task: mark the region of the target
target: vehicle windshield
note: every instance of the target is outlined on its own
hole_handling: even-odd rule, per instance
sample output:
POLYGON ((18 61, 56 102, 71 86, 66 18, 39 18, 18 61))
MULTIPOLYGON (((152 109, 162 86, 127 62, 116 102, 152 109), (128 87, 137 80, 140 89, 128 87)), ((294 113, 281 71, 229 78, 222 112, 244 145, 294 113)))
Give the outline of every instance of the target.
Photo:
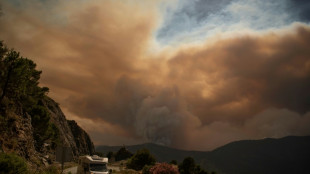
POLYGON ((90 171, 94 171, 105 172, 107 171, 107 165, 106 164, 102 164, 90 163, 90 171))

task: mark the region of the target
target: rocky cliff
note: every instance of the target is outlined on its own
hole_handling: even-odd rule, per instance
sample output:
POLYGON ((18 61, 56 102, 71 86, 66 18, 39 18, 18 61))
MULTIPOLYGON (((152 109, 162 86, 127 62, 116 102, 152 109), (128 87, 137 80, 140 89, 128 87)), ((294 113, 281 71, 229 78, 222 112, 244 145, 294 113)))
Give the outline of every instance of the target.
MULTIPOLYGON (((50 119, 49 120, 50 124, 55 126, 57 137, 47 137, 38 147, 38 143, 34 137, 34 129, 36 129, 33 124, 31 115, 23 110, 22 108, 13 103, 6 106, 2 106, 0 113, 0 141, 1 151, 8 153, 13 152, 25 158, 31 166, 39 166, 43 164, 48 165, 55 161, 55 150, 58 145, 71 147, 74 159, 83 154, 93 154, 95 151, 94 145, 89 136, 75 121, 68 121, 57 103, 49 97, 45 97, 41 104, 48 110, 50 119)), ((10 102, 7 98, 5 102, 10 102)))
POLYGON ((95 148, 93 143, 90 138, 88 134, 80 127, 78 125, 74 120, 68 120, 67 122, 71 130, 74 137, 75 144, 78 150, 79 154, 92 154, 95 152, 95 148))
POLYGON ((39 165, 40 161, 40 154, 35 149, 35 142, 33 136, 33 128, 31 122, 31 117, 30 115, 19 110, 13 107, 8 109, 4 109, 3 106, 0 111, 0 146, 2 152, 12 153, 13 152, 20 156, 24 157, 30 163, 39 165))
POLYGON ((60 134, 60 138, 63 146, 68 146, 72 148, 73 156, 76 157, 83 154, 93 154, 95 151, 94 145, 89 136, 74 120, 68 121, 59 106, 56 102, 49 98, 44 101, 44 104, 48 109, 50 113, 51 118, 51 122, 56 125, 58 129, 60 134))
POLYGON ((42 166, 42 164, 48 165, 55 160, 55 149, 59 146, 69 146, 72 150, 73 157, 77 158, 81 154, 92 154, 94 151, 94 147, 88 134, 73 121, 67 121, 65 116, 57 103, 47 96, 49 88, 39 86, 39 81, 42 71, 36 70, 36 64, 30 59, 22 57, 19 52, 7 48, 0 39, 0 148, 1 152, 9 153, 13 152, 22 157, 32 166, 42 166))

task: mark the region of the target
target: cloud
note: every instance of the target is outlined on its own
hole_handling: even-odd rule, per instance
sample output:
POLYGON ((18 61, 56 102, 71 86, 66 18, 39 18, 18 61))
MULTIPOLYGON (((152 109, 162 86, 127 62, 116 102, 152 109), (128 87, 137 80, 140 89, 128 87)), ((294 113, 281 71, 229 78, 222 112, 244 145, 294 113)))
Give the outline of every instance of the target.
POLYGON ((106 144, 113 145, 152 142, 185 149, 208 150, 235 140, 292 135, 309 135, 310 87, 310 28, 308 24, 296 23, 283 28, 258 31, 247 28, 240 31, 220 32, 199 43, 191 44, 190 43, 163 49, 156 52, 151 51, 160 24, 164 24, 161 13, 163 1, 152 1, 136 4, 126 1, 107 1, 55 2, 43 3, 39 1, 31 1, 32 6, 25 2, 21 2, 20 8, 7 2, 3 3, 4 16, 0 17, 0 38, 4 40, 8 46, 20 51, 22 55, 34 59, 43 71, 41 83, 51 88, 50 94, 60 105, 69 119, 74 119, 89 133, 96 144, 106 144))
POLYGON ((291 0, 291 4, 290 5, 294 8, 292 9, 296 9, 299 16, 302 21, 309 22, 310 20, 310 2, 306 0, 291 0))
POLYGON ((233 124, 232 122, 224 121, 215 121, 207 126, 199 127, 191 130, 185 135, 189 134, 186 142, 181 139, 179 141, 181 148, 185 148, 189 147, 200 150, 211 149, 217 148, 219 144, 223 145, 233 141, 248 139, 262 139, 267 137, 270 138, 278 138, 290 135, 309 135, 310 116, 309 112, 304 115, 299 114, 285 109, 281 109, 269 108, 245 120, 244 124, 233 124), (200 143, 196 143, 198 139, 200 143))
POLYGON ((166 22, 161 26, 157 32, 157 39, 162 45, 171 44, 177 45, 181 42, 187 43, 201 41, 220 32, 237 31, 243 30, 244 28, 255 30, 265 30, 284 27, 289 25, 294 22, 309 22, 309 2, 302 0, 279 0, 273 1, 263 0, 259 1, 255 0, 247 1, 249 0, 198 0, 192 1, 184 0, 180 0, 178 4, 173 8, 169 8, 165 13, 166 22))

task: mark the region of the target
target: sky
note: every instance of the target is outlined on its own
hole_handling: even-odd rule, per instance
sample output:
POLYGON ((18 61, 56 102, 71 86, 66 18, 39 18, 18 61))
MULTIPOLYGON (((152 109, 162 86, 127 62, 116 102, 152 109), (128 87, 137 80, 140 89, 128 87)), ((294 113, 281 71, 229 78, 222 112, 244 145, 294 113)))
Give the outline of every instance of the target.
POLYGON ((233 141, 248 139, 278 138, 291 135, 303 136, 310 134, 310 1, 304 0, 151 0, 27 0, 0 0, 1 11, 0 22, 0 40, 4 40, 7 46, 21 52, 23 56, 34 60, 42 71, 41 84, 50 88, 49 94, 60 106, 68 119, 74 119, 89 134, 96 145, 129 145, 150 142, 164 145, 180 149, 208 151, 233 141))

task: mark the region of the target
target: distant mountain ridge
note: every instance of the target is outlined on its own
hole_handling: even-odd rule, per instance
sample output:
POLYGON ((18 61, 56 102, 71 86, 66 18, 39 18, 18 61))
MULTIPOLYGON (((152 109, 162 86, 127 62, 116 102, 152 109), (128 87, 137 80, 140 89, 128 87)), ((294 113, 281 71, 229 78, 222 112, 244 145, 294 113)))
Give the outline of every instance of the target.
MULTIPOLYGON (((179 164, 184 158, 190 156, 194 158, 196 162, 209 171, 216 171, 221 174, 275 174, 279 173, 283 174, 302 173, 310 173, 310 167, 309 163, 310 159, 310 136, 289 136, 284 138, 276 139, 268 138, 260 140, 245 140, 233 142, 208 152, 196 151, 188 151, 175 149, 164 146, 149 143, 140 145, 126 146, 127 149, 133 153, 139 149, 146 148, 155 156, 158 161, 163 162, 169 162, 172 160, 177 160, 179 164)), ((96 151, 104 152, 105 154, 110 151, 116 152, 116 151, 123 146, 97 146, 96 151)))

